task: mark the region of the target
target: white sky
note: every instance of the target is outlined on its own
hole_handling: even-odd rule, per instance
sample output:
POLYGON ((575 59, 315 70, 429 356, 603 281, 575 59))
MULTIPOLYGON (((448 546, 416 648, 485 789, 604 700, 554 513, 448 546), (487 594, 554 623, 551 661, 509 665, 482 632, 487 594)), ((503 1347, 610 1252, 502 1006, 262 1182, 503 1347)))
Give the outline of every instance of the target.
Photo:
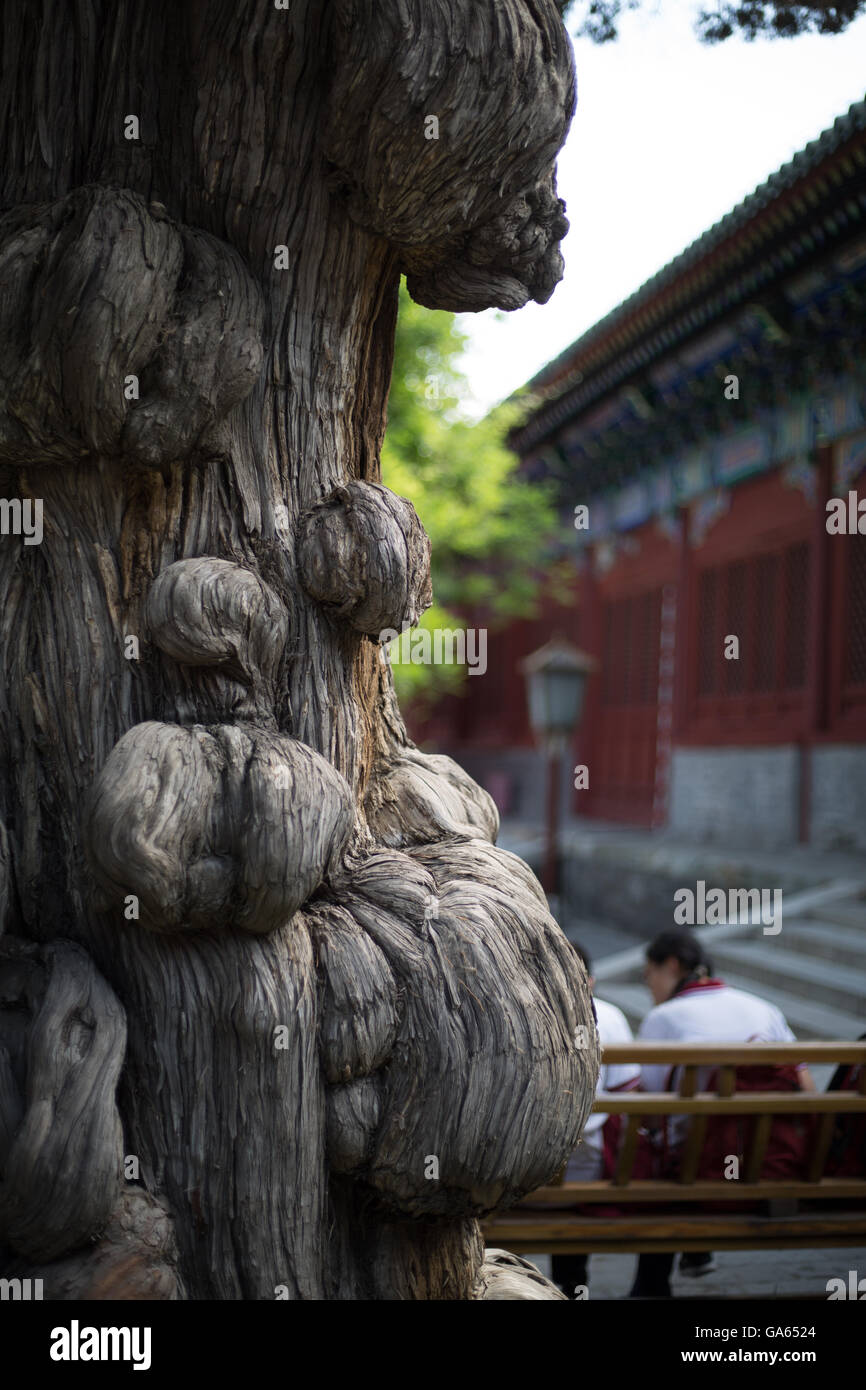
POLYGON ((575 42, 578 83, 578 108, 558 165, 559 194, 566 202, 571 229, 564 243, 565 277, 546 306, 531 304, 511 315, 494 311, 459 316, 460 326, 472 336, 463 364, 471 386, 466 408, 477 415, 508 395, 689 244, 866 93, 866 15, 857 20, 844 35, 748 42, 736 37, 714 47, 699 44, 692 27, 698 0, 645 0, 641 10, 624 15, 617 42, 597 47, 583 38, 575 42))

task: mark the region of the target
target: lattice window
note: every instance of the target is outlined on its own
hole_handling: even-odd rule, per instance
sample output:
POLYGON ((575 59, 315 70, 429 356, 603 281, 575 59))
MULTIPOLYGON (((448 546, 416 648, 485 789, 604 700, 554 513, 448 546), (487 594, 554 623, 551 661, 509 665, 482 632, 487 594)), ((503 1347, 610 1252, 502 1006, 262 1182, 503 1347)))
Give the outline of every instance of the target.
POLYGON ((604 613, 603 665, 603 703, 606 707, 651 705, 656 702, 658 689, 661 606, 661 589, 655 589, 645 593, 607 602, 604 613))
MULTIPOLYGON (((857 742, 866 742, 866 537, 857 533, 833 539, 829 546, 832 578, 827 613, 829 632, 829 711, 828 726, 835 736, 857 742)), ((863 491, 865 483, 861 481, 859 491, 863 491)))
POLYGON ((784 554, 785 592, 786 596, 785 615, 784 669, 783 680, 786 690, 798 690, 804 688, 806 683, 807 648, 807 629, 806 618, 808 597, 809 560, 810 554, 808 544, 804 542, 790 547, 784 554))
POLYGON ((698 631, 698 681, 697 688, 699 696, 716 694, 718 687, 717 682, 719 674, 716 645, 719 575, 719 570, 707 569, 700 575, 698 599, 699 616, 698 631))
POLYGON ((845 611, 847 628, 845 650, 846 655, 844 679, 846 684, 866 684, 866 537, 858 534, 849 537, 847 541, 848 549, 847 592, 845 611))
MULTIPOLYGON (((730 701, 732 710, 742 699, 804 690, 806 681, 807 609, 809 586, 809 546, 799 543, 702 571, 698 576, 696 648, 697 659, 696 692, 699 700, 730 701), (734 634, 739 640, 739 659, 725 658, 725 639, 734 634)), ((850 582, 862 584, 863 614, 866 619, 866 555, 861 561, 862 576, 850 582)), ((857 679, 866 679, 866 625, 864 621, 862 654, 857 656, 864 674, 857 679)))
POLYGON ((724 638, 733 635, 738 636, 740 647, 739 659, 725 659, 723 643, 723 688, 726 695, 739 695, 745 687, 744 637, 748 630, 747 586, 749 577, 747 562, 739 562, 727 567, 726 601, 726 624, 724 638))
POLYGON ((776 684, 776 635, 780 596, 778 590, 780 559, 778 555, 760 556, 756 563, 755 621, 754 644, 754 689, 758 691, 772 691, 776 684))

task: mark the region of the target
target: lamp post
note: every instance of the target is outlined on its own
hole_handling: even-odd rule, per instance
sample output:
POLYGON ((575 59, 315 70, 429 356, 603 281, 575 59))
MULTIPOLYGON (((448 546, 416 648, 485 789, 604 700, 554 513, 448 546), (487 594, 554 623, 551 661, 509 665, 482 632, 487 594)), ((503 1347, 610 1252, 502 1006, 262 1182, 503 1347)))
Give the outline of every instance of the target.
POLYGON ((537 742, 548 756, 545 859, 541 880, 547 894, 556 894, 559 888, 557 837, 558 833, 561 761, 582 714, 587 676, 598 667, 596 660, 558 636, 524 659, 520 667, 526 679, 530 723, 537 742))

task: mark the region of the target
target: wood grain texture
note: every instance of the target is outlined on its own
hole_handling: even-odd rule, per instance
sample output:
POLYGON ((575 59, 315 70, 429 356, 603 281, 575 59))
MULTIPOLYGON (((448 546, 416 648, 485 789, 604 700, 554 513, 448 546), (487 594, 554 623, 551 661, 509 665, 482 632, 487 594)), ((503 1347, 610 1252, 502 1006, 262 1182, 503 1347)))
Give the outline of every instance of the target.
POLYGON ((458 764, 446 756, 426 754, 412 747, 403 746, 379 764, 378 773, 368 792, 366 806, 368 820, 381 842, 390 846, 420 845, 440 836, 481 836, 494 841, 499 829, 498 811, 491 796, 476 784, 458 764))
POLYGON ((462 311, 491 307, 515 310, 532 298, 544 303, 563 274, 558 244, 569 227, 555 191, 553 161, 568 129, 576 98, 571 48, 552 2, 539 0, 503 0, 499 3, 457 4, 426 0, 339 0, 335 7, 336 68, 325 148, 335 168, 334 184, 346 197, 352 218, 397 245, 412 296, 428 307, 462 311), (427 122, 432 115, 439 124, 432 139, 427 122))
POLYGON ((225 560, 207 556, 174 563, 162 571, 149 591, 145 606, 145 619, 151 640, 170 659, 165 665, 166 680, 171 683, 176 715, 183 723, 212 715, 215 721, 246 719, 274 727, 278 676, 284 657, 290 617, 281 598, 253 571, 225 560))
POLYGON ((430 570, 430 542, 411 503, 381 485, 353 481, 341 487, 301 518, 298 539, 298 557, 301 581, 307 594, 327 607, 335 618, 348 622, 356 630, 378 640, 385 629, 401 630, 404 624, 414 626, 432 602, 430 570))
POLYGON ((262 364, 262 297, 234 250, 199 231, 177 226, 130 191, 96 187, 80 188, 53 203, 15 208, 0 219, 0 462, 37 464, 93 454, 141 461, 156 466, 187 455, 209 429, 251 390, 262 364), (128 400, 123 386, 130 373, 140 378, 140 398, 128 400))
MULTIPOLYGON (((552 1179, 557 1167, 552 1155, 571 1152, 593 1101, 586 1084, 598 1071, 596 1042, 582 1050, 576 1044, 577 1030, 590 1004, 585 980, 575 976, 572 951, 542 903, 521 886, 505 862, 495 866, 491 883, 451 877, 451 842, 445 840, 424 850, 424 866, 400 865, 404 856, 392 852, 370 857, 341 893, 352 914, 381 949, 402 989, 402 1021, 383 1083, 386 1098, 372 1156, 357 1174, 390 1204, 410 1215, 482 1214, 552 1179), (424 1176, 430 1154, 438 1159, 438 1179, 424 1176), (403 885, 403 902, 396 901, 391 886, 397 878, 403 885)), ((459 847, 471 856, 474 844, 459 847)))
POLYGON ((179 1294, 176 1247, 170 1215, 164 1205, 124 1180, 121 1120, 115 1096, 126 1042, 125 1018, 118 1000, 80 947, 60 939, 42 947, 7 935, 0 942, 0 1256, 9 1277, 42 1278, 46 1299, 177 1298, 179 1294))
POLYGON ((552 1300, 569 1301, 558 1287, 539 1273, 537 1269, 526 1260, 507 1251, 488 1247, 477 1277, 475 1297, 483 1301, 545 1301, 552 1300))
POLYGON ((342 906, 322 904, 309 910, 305 917, 311 929, 320 976, 322 995, 322 1023, 319 1036, 320 1049, 326 1078, 329 1083, 347 1082, 365 1077, 386 1063, 391 1054, 398 1026, 398 987, 385 956, 349 913, 342 906))
POLYGON ((350 789, 337 771, 310 747, 265 729, 232 724, 211 729, 148 723, 136 726, 120 739, 103 767, 92 796, 86 841, 97 885, 121 907, 128 893, 138 897, 142 924, 158 931, 217 929, 223 924, 263 934, 287 923, 328 874, 350 834, 353 810, 350 789))
MULTIPOLYGON (((121 1117, 124 1150, 140 1160, 141 1188, 109 1204, 107 1142, 91 1155, 46 1138, 72 1193, 45 1204, 38 1235, 64 1298, 84 1287, 165 1297, 272 1300, 279 1286, 293 1298, 472 1299, 484 1252, 476 1217, 550 1177, 566 1159, 593 1096, 597 1058, 574 1041, 592 1011, 584 978, 527 867, 495 849, 496 807, 455 764, 411 748, 375 638, 429 604, 428 542, 410 506, 381 487, 379 474, 400 270, 423 303, 474 308, 546 298, 561 269, 557 244, 565 226, 552 168, 574 104, 571 52, 552 0, 297 0, 284 12, 267 0, 78 0, 44 20, 41 6, 10 0, 2 8, 0 88, 0 495, 43 501, 42 545, 0 544, 3 680, 0 690, 0 912, 5 930, 42 952, 65 940, 108 991, 102 1037, 115 1000, 128 1030, 81 1101, 80 1133, 106 1135, 121 1117), (99 1207, 105 1224, 88 1273, 70 1246, 99 1207), (424 117, 439 115, 439 141, 424 139, 424 117), (124 138, 127 113, 139 116, 139 139, 124 138), (424 1177, 426 1156, 439 1157, 439 1179, 424 1177)), ((28 1122, 20 1075, 0 1051, 0 1141, 14 1148, 28 1122)), ((33 1048, 50 1047, 63 1015, 59 1007, 34 1034, 33 1048)), ((20 1240, 35 1218, 21 1177, 20 1240)), ((47 1092, 61 1084, 45 1061, 47 1092)))
POLYGON ((7 936, 0 944, 0 971, 2 975, 2 1044, 4 1052, 2 1182, 0 1186, 0 1241, 30 1258, 50 1259, 84 1243, 105 1224, 118 1197, 122 1155, 121 1126, 114 1097, 125 1048, 125 1020, 119 1003, 79 946, 58 941, 42 949, 7 936))
POLYGON ((178 1253, 171 1219, 163 1203, 138 1187, 132 1187, 122 1194, 99 1234, 89 1246, 46 1264, 11 1259, 4 1266, 11 1277, 42 1279, 44 1299, 62 1301, 175 1301, 185 1297, 178 1270, 178 1253))

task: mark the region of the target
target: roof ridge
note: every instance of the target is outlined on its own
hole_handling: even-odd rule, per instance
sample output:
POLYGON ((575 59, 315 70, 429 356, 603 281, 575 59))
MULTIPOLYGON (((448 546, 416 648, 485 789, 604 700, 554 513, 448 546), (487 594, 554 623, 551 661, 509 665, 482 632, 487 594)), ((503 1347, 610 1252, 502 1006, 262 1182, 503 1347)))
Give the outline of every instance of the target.
POLYGON ((818 162, 815 157, 820 152, 822 159, 833 153, 842 141, 857 130, 866 130, 866 96, 838 116, 830 125, 770 175, 731 209, 661 267, 538 371, 528 382, 528 388, 543 388, 547 377, 552 387, 555 377, 566 375, 565 370, 580 344, 602 334, 619 318, 625 318, 638 307, 640 301, 673 279, 693 261, 697 261, 730 231, 742 222, 747 209, 765 206, 769 200, 768 193, 776 195, 809 173, 818 162))

